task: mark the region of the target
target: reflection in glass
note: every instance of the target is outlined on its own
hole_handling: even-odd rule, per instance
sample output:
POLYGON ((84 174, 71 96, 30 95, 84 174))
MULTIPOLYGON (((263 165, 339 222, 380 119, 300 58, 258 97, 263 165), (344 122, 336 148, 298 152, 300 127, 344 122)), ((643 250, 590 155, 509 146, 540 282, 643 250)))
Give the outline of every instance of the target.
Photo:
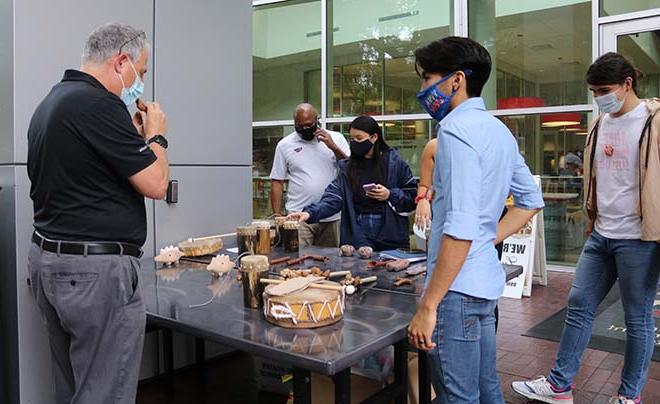
POLYGON ((320 109, 321 65, 321 14, 320 1, 295 1, 278 4, 255 7, 253 13, 253 121, 290 119, 295 106, 302 102, 310 102, 320 109))
POLYGON ((648 10, 660 7, 658 0, 636 0, 632 1, 614 0, 600 0, 599 12, 601 17, 627 13, 631 12, 648 10))
MULTIPOLYGON (((270 173, 277 144, 282 138, 294 132, 293 126, 279 126, 275 127, 253 127, 253 218, 263 218, 271 214, 270 201, 270 173)), ((285 186, 283 199, 286 200, 286 186, 285 186)))
POLYGON ((562 6, 555 7, 556 2, 469 0, 469 35, 487 48, 493 60, 493 71, 483 93, 488 109, 497 109, 584 104, 589 102, 587 89, 584 85, 584 75, 591 62, 591 0, 577 0, 561 2, 562 6))
POLYGON ((333 90, 328 94, 329 116, 352 116, 362 114, 399 114, 423 112, 414 98, 420 86, 414 68, 413 50, 422 45, 450 34, 451 9, 449 0, 330 0, 334 30, 328 33, 330 47, 328 58, 330 66, 328 76, 328 88, 333 90))
POLYGON ((642 71, 644 75, 643 79, 638 82, 639 97, 645 98, 660 97, 660 28, 659 30, 623 35, 617 37, 617 52, 621 54, 629 60, 634 66, 642 71))
POLYGON ((591 114, 583 113, 556 113, 539 115, 506 116, 500 117, 517 139, 520 150, 533 174, 540 175, 542 180, 542 189, 546 207, 543 211, 547 261, 556 263, 574 265, 577 261, 585 239, 583 235, 586 218, 582 210, 583 192, 583 153, 587 132, 587 124, 591 114))

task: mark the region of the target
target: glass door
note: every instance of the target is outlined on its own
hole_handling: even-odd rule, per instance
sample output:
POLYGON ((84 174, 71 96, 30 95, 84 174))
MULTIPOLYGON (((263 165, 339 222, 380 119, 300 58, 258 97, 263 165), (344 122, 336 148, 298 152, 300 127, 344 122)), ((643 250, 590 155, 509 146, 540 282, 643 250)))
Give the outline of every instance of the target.
POLYGON ((644 78, 639 82, 641 98, 660 97, 660 16, 650 17, 601 25, 600 31, 601 39, 601 54, 612 51, 622 54, 644 73, 644 78))

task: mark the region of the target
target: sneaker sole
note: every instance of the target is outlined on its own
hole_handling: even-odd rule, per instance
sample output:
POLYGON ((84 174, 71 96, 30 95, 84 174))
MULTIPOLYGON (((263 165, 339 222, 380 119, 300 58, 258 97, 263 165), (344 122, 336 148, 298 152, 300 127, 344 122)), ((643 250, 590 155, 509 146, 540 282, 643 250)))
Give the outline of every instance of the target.
POLYGON ((513 383, 511 384, 513 391, 520 395, 524 396, 525 398, 551 404, 573 404, 573 399, 562 399, 560 400, 552 398, 540 396, 536 394, 532 393, 528 391, 519 391, 513 383))

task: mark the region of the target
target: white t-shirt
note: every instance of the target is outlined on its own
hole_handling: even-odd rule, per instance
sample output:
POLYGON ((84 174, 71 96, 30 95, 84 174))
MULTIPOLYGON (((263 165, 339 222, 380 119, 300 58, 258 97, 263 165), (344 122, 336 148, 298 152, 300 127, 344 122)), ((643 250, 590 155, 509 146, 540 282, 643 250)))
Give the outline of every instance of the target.
POLYGON ((598 215, 595 224, 596 231, 606 237, 614 239, 641 239, 641 221, 639 213, 639 142, 644 124, 648 117, 648 110, 645 102, 641 102, 636 108, 619 117, 615 118, 606 113, 601 120, 594 158, 594 167, 596 171, 597 201, 598 215))
MULTIPOLYGON (((326 187, 336 178, 338 165, 334 153, 322 142, 316 139, 305 142, 295 131, 284 138, 277 144, 270 178, 276 180, 288 180, 288 191, 286 205, 287 212, 297 212, 309 205, 318 202, 321 198, 326 187)), ((336 132, 328 131, 337 146, 349 157, 350 151, 349 145, 343 135, 336 132)), ((337 214, 320 221, 325 222, 338 220, 342 214, 337 214)))

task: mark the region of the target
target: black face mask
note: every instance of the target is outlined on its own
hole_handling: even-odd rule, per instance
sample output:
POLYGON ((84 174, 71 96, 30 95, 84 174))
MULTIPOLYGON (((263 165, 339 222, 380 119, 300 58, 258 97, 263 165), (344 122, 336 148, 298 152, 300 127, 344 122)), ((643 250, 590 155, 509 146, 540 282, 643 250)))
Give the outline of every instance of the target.
POLYGON ((350 140, 350 146, 351 156, 362 158, 374 147, 374 143, 373 143, 368 139, 361 142, 354 140, 350 140))
POLYGON ((311 126, 312 127, 304 128, 299 126, 295 126, 295 129, 301 138, 307 141, 311 141, 314 137, 314 133, 316 132, 318 128, 318 124, 316 123, 311 126))

